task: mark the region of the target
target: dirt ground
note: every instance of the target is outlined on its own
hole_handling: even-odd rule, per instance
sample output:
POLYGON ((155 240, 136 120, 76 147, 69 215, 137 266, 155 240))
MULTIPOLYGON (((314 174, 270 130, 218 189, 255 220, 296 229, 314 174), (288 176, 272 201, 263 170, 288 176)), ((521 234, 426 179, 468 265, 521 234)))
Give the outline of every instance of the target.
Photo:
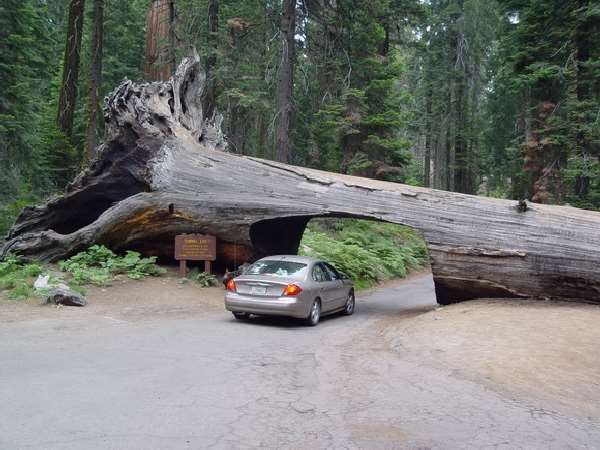
POLYGON ((520 398, 527 397, 546 400, 548 405, 596 420, 600 419, 600 352, 598 348, 600 340, 600 306, 583 304, 507 299, 483 299, 444 307, 401 321, 385 321, 380 324, 380 333, 389 339, 400 356, 440 366, 473 381, 481 382, 493 389, 502 389, 520 398))
POLYGON ((223 309, 223 287, 201 288, 192 281, 181 282, 175 269, 170 268, 165 276, 149 277, 141 281, 132 280, 123 275, 106 287, 88 286, 84 291, 89 304, 84 308, 70 307, 59 307, 40 304, 41 299, 33 299, 26 301, 15 301, 6 299, 0 293, 0 323, 17 322, 37 319, 67 317, 82 318, 98 315, 118 320, 137 321, 184 317, 223 309))

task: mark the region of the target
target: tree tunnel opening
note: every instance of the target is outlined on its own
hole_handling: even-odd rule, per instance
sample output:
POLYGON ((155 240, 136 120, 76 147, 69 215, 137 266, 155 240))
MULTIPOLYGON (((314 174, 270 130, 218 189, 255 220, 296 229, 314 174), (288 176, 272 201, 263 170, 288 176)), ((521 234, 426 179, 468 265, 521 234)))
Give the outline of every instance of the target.
POLYGON ((106 184, 96 191, 92 190, 88 190, 84 195, 79 193, 71 197, 68 203, 57 205, 55 215, 55 221, 50 225, 55 232, 62 234, 69 234, 82 228, 92 223, 113 205, 120 201, 144 191, 146 187, 132 179, 127 182, 106 184))
POLYGON ((265 220, 257 222, 251 226, 250 235, 256 258, 280 254, 298 254, 317 257, 331 263, 340 271, 352 278, 359 292, 386 283, 392 286, 400 285, 399 279, 410 277, 410 286, 405 290, 399 288, 398 292, 401 297, 395 304, 379 305, 388 312, 400 311, 406 308, 427 308, 437 305, 427 246, 420 232, 412 228, 406 226, 370 218, 345 215, 327 215, 325 216, 296 216, 265 220))

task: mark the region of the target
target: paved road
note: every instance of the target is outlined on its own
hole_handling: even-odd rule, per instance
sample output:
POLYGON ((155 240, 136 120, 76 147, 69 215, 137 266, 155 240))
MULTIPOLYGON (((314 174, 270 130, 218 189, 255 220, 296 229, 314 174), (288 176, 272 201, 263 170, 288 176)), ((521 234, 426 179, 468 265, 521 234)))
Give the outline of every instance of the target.
POLYGON ((405 283, 359 299, 357 315, 325 319, 317 328, 306 328, 287 320, 254 320, 249 323, 236 322, 225 312, 180 319, 165 319, 131 323, 99 318, 78 322, 47 320, 4 325, 0 330, 0 449, 36 448, 51 449, 292 448, 593 448, 600 447, 600 425, 546 411, 504 396, 445 371, 402 358, 389 347, 378 330, 380 321, 396 314, 400 320, 432 306, 432 283, 429 277, 416 277, 405 283))

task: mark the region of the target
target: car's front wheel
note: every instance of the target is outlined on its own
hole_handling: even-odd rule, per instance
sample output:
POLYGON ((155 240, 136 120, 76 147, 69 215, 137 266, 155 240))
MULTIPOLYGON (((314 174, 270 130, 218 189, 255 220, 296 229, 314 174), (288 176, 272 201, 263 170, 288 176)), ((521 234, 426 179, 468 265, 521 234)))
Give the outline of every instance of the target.
POLYGON ((309 315, 306 320, 307 325, 312 326, 314 326, 318 324, 320 319, 321 310, 321 306, 320 302, 317 298, 311 306, 310 312, 309 315))
POLYGON ((347 298, 344 310, 344 314, 347 315, 352 315, 355 311, 356 305, 354 292, 350 291, 347 298))

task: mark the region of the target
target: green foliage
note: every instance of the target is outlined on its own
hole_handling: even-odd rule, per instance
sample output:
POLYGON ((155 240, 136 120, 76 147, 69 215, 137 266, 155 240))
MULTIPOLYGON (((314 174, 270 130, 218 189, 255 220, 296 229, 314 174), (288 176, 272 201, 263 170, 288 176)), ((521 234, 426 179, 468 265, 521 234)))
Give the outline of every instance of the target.
POLYGON ((504 16, 499 32, 498 44, 493 56, 494 81, 489 95, 485 115, 487 121, 484 145, 485 164, 483 170, 490 175, 490 188, 509 192, 512 197, 528 197, 548 202, 563 202, 590 209, 600 209, 600 189, 596 169, 600 155, 600 128, 598 120, 598 106, 600 102, 599 80, 600 42, 597 2, 585 2, 554 0, 541 1, 499 0, 500 10, 504 16), (536 144, 546 142, 543 151, 521 153, 525 142, 536 144), (550 114, 540 112, 544 104, 549 105, 552 109, 550 114), (527 156, 527 166, 523 157, 527 156))
POLYGON ((36 263, 26 264, 21 262, 16 256, 8 254, 0 263, 0 291, 5 291, 9 299, 22 300, 33 297, 35 293, 33 287, 33 282, 44 270, 43 266, 36 263))
MULTIPOLYGON (((313 140, 310 144, 315 146, 318 159, 308 163, 331 170, 393 181, 404 181, 405 175, 402 169, 410 162, 412 138, 408 133, 409 123, 412 118, 411 105, 412 97, 405 83, 407 68, 405 55, 396 46, 385 43, 390 33, 378 18, 394 13, 396 7, 387 2, 376 1, 357 9, 352 2, 341 1, 336 19, 348 29, 348 35, 340 38, 336 51, 324 56, 314 55, 316 61, 306 61, 308 76, 315 76, 314 84, 321 87, 324 79, 335 78, 341 89, 331 89, 320 103, 302 103, 301 107, 305 108, 304 116, 311 123, 306 127, 313 140), (338 64, 331 64, 330 58, 339 58, 338 64), (392 170, 380 170, 384 166, 392 170), (317 58, 323 58, 323 64, 317 58)), ((315 32, 321 31, 318 27, 315 32)))
MULTIPOLYGON (((436 188, 456 189, 457 174, 465 172, 469 182, 466 191, 476 192, 479 185, 486 186, 489 195, 515 198, 529 195, 537 176, 523 169, 521 146, 531 131, 552 142, 553 148, 538 158, 558 179, 548 188, 556 194, 550 200, 600 210, 600 120, 600 8, 595 1, 555 0, 373 0, 369 1, 341 0, 334 2, 298 2, 294 84, 293 163, 410 184, 425 184, 423 147, 428 136, 434 175, 429 183, 436 188), (544 100, 557 105, 548 120, 541 124, 531 120, 532 111, 544 100), (457 141, 466 143, 462 157, 456 157, 457 141)), ((88 108, 92 2, 86 2, 74 135, 67 139, 56 127, 57 102, 65 40, 67 1, 3 0, 0 11, 0 235, 4 235, 22 206, 60 191, 81 167, 88 108)), ((274 154, 275 92, 280 52, 278 36, 281 2, 261 0, 219 2, 218 31, 209 33, 207 23, 208 0, 176 0, 177 59, 197 47, 204 62, 216 58, 209 75, 216 89, 217 108, 224 116, 223 127, 232 151, 270 159, 274 154)), ((105 0, 104 60, 100 98, 108 94, 123 78, 143 79, 145 18, 149 0, 105 0)), ((105 273, 95 273, 99 281, 108 277, 105 273)))
POLYGON ((7 234, 10 228, 24 207, 34 203, 38 198, 32 194, 24 193, 19 195, 16 199, 3 205, 0 202, 0 239, 7 234))
POLYGON ((4 0, 0 7, 0 84, 0 164, 0 206, 5 202, 12 202, 25 185, 31 186, 41 174, 38 169, 37 162, 40 154, 38 142, 39 123, 44 102, 41 99, 46 85, 48 64, 52 56, 51 45, 53 41, 53 34, 48 17, 47 3, 34 0, 4 0))
POLYGON ((125 274, 130 278, 138 280, 148 276, 158 276, 165 272, 165 270, 156 265, 156 257, 142 258, 138 252, 131 251, 127 251, 124 256, 118 256, 109 249, 104 246, 94 245, 87 250, 79 253, 65 261, 60 262, 59 266, 63 271, 71 273, 74 284, 96 284, 100 285, 107 284, 118 274, 125 274))
POLYGON ((198 284, 198 285, 203 288, 219 286, 219 282, 216 276, 210 273, 205 272, 201 271, 195 267, 191 270, 190 270, 186 276, 187 279, 192 281, 198 284))
POLYGON ((311 221, 304 234, 300 247, 300 254, 318 257, 330 262, 339 270, 349 276, 359 289, 370 287, 386 279, 404 277, 410 272, 426 264, 428 260, 428 253, 424 242, 418 234, 410 228, 398 225, 364 220, 345 219, 339 220, 320 219, 311 221))

